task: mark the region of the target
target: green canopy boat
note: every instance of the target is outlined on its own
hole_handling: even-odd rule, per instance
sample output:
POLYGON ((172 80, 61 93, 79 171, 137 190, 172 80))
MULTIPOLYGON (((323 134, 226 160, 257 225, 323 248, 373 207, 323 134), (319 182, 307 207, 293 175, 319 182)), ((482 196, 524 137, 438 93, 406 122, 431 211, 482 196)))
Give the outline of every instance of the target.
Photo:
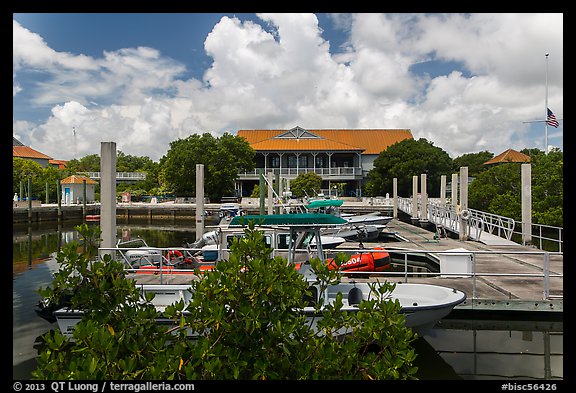
POLYGON ((339 199, 317 199, 319 200, 314 200, 309 203, 306 207, 308 209, 315 209, 329 207, 341 207, 344 201, 339 199))
POLYGON ((229 226, 246 226, 250 221, 254 221, 255 225, 264 226, 287 226, 291 227, 296 226, 316 226, 321 227, 337 225, 341 225, 348 222, 344 219, 333 215, 320 213, 303 213, 299 214, 281 214, 259 215, 251 215, 237 216, 232 219, 229 226))

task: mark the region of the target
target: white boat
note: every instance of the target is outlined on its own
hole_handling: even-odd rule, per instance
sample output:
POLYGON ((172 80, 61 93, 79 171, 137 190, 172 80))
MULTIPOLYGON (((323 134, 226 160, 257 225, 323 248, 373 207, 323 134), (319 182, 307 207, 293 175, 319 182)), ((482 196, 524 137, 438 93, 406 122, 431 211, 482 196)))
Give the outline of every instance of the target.
MULTIPOLYGON (((406 314, 406 325, 414 330, 419 331, 432 327, 441 319, 450 313, 452 309, 466 299, 465 293, 456 289, 437 285, 406 283, 399 283, 386 295, 386 299, 392 301, 398 300, 401 306, 401 313, 406 314)), ((374 298, 376 294, 372 293, 370 286, 367 282, 343 281, 329 286, 324 293, 320 293, 320 286, 316 281, 316 277, 308 262, 302 262, 298 270, 314 293, 311 301, 316 303, 321 302, 323 306, 318 310, 311 304, 294 312, 302 312, 312 324, 322 317, 324 306, 333 303, 338 293, 343 293, 343 310, 351 312, 357 311, 360 301, 374 298)), ((258 219, 261 227, 277 228, 284 227, 285 240, 296 239, 307 239, 308 235, 297 235, 312 233, 319 245, 314 251, 322 261, 324 256, 320 234, 320 229, 326 226, 346 223, 343 219, 324 214, 300 215, 287 214, 286 215, 248 216, 232 218, 230 226, 247 224, 250 220, 258 219)), ((152 292, 156 295, 152 303, 161 314, 165 307, 177 301, 189 302, 195 296, 190 290, 192 285, 172 285, 149 284, 137 286, 144 292, 152 292)), ((64 333, 70 335, 76 325, 84 315, 81 311, 62 308, 53 312, 60 330, 64 333)), ((288 252, 288 263, 296 264, 299 257, 296 253, 296 242, 289 241, 286 243, 288 252)), ((161 315, 156 321, 160 324, 172 323, 161 315)), ((377 282, 372 285, 384 285, 377 282)), ((188 335, 194 335, 193 331, 188 335)))
POLYGON ((379 234, 394 217, 388 216, 383 216, 378 212, 373 212, 359 215, 355 214, 341 212, 339 208, 343 205, 343 200, 339 199, 316 199, 304 206, 306 211, 319 212, 336 216, 345 219, 348 225, 344 225, 343 228, 339 228, 339 236, 356 241, 372 241, 378 238, 379 234))

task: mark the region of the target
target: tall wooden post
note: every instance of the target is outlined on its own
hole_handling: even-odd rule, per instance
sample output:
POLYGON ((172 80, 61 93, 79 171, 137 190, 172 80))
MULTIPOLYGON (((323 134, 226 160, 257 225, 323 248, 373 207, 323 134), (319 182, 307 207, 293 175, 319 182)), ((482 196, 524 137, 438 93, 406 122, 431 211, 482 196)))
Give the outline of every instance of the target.
MULTIPOLYGON (((460 167, 460 212, 464 211, 468 209, 468 167, 460 167)), ((460 214, 459 221, 459 240, 467 240, 468 236, 468 220, 464 220, 460 214)))
MULTIPOLYGON (((101 142, 101 217, 100 221, 101 225, 101 236, 102 240, 101 245, 104 248, 112 248, 116 246, 116 164, 117 160, 116 151, 116 142, 101 142)), ((100 252, 102 257, 105 254, 110 254, 114 259, 115 253, 108 250, 100 252)))
POLYGON ((196 240, 200 240, 204 233, 204 164, 196 164, 196 240))
POLYGON ((421 213, 420 218, 422 220, 427 220, 428 216, 427 209, 427 178, 426 174, 421 174, 421 205, 420 209, 421 213))
POLYGON ((522 225, 522 242, 526 245, 531 245, 532 241, 532 211, 531 204, 532 206, 531 189, 531 164, 527 163, 521 165, 521 203, 522 225))
POLYGON ((393 216, 394 218, 398 218, 398 201, 397 182, 397 178, 393 178, 393 216))
POLYGON ((413 187, 412 198, 413 196, 412 203, 412 214, 411 218, 413 222, 418 220, 418 176, 413 176, 413 187))

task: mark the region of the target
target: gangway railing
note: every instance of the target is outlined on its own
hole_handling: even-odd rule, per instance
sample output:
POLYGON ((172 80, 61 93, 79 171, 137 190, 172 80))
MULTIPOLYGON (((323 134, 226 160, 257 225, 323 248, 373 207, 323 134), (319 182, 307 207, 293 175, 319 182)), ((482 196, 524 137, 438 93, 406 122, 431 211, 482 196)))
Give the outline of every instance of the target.
MULTIPOLYGON (((551 280, 563 280, 563 273, 557 273, 550 270, 551 256, 563 257, 563 253, 543 251, 504 251, 468 250, 463 254, 469 254, 471 259, 468 271, 454 272, 441 272, 410 271, 409 256, 416 254, 429 255, 433 257, 439 254, 446 255, 456 255, 460 256, 464 253, 460 250, 426 251, 427 250, 386 247, 387 251, 400 255, 403 260, 403 270, 374 272, 360 272, 348 271, 344 274, 351 276, 357 275, 361 277, 369 273, 372 276, 388 276, 403 277, 403 282, 410 283, 410 277, 432 277, 457 278, 462 282, 471 281, 470 293, 466 293, 470 299, 484 299, 478 295, 478 281, 492 277, 513 277, 527 280, 534 279, 540 281, 541 291, 532 298, 526 298, 518 300, 542 300, 563 299, 563 294, 551 294, 551 280), (478 270, 477 261, 484 256, 492 256, 495 255, 507 256, 511 257, 525 255, 541 258, 541 266, 530 264, 536 272, 524 272, 508 271, 492 272, 478 270)), ((337 249, 328 251, 359 252, 357 249, 337 249)), ((360 251, 364 252, 378 252, 378 249, 365 248, 360 251)), ((555 285, 561 289, 564 285, 555 285)))
MULTIPOLYGON (((432 199, 426 204, 426 217, 421 216, 422 206, 421 198, 418 198, 417 205, 417 211, 413 215, 413 202, 412 198, 398 198, 398 208, 409 215, 418 219, 427 221, 455 233, 459 233, 461 223, 467 226, 466 231, 469 237, 475 240, 480 240, 482 233, 485 229, 482 212, 469 209, 465 218, 461 211, 457 211, 453 205, 449 204, 441 204, 432 199)), ((493 228, 488 227, 489 230, 493 230, 493 228)))
MULTIPOLYGON (((536 245, 540 249, 546 249, 550 251, 555 248, 557 248, 557 252, 563 252, 563 229, 562 227, 531 223, 531 245, 536 245), (554 243, 556 247, 549 245, 553 245, 554 243), (547 244, 545 248, 545 243, 547 244)), ((522 228, 522 222, 517 222, 517 227, 522 228)), ((515 235, 522 236, 522 232, 514 232, 515 235)), ((522 244, 526 245, 525 239, 522 239, 522 244)))
MULTIPOLYGON (((460 223, 465 222, 467 226, 467 234, 471 239, 480 241, 483 233, 488 233, 514 242, 513 234, 522 239, 516 243, 526 245, 521 233, 514 229, 522 227, 522 222, 518 222, 511 218, 474 209, 467 209, 465 221, 460 220, 461 214, 453 205, 448 203, 440 204, 439 199, 435 198, 428 199, 426 218, 421 217, 421 201, 418 197, 417 214, 412 214, 413 207, 412 198, 406 198, 398 197, 398 208, 409 215, 436 225, 455 233, 459 233, 460 223)), ((556 244, 556 247, 546 246, 547 250, 556 249, 561 253, 563 249, 563 228, 559 227, 533 223, 531 232, 532 244, 540 249, 544 249, 544 243, 556 244)))

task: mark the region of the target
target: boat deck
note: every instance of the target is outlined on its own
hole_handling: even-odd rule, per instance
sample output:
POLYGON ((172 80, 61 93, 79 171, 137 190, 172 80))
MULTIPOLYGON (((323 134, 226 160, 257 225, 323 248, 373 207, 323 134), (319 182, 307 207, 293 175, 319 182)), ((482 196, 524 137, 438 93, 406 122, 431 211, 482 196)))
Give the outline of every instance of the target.
MULTIPOLYGON (((462 241, 448 237, 437 238, 434 233, 422 227, 394 219, 387 225, 387 231, 395 234, 404 241, 393 242, 363 243, 366 249, 383 246, 390 251, 403 250, 417 251, 432 257, 437 261, 440 255, 452 255, 457 250, 462 253, 472 255, 470 267, 457 273, 453 272, 427 273, 421 268, 409 268, 407 274, 401 266, 400 271, 393 274, 387 273, 345 277, 343 280, 373 281, 385 279, 394 282, 428 283, 456 288, 466 293, 467 300, 455 308, 464 310, 521 311, 544 311, 563 312, 563 253, 546 253, 536 248, 522 245, 502 239, 493 239, 497 236, 485 236, 484 241, 462 241), (549 278, 544 278, 546 271, 549 278)), ((196 278, 192 275, 172 274, 162 274, 162 284, 185 284, 196 278)), ((156 275, 134 275, 138 284, 147 284, 160 283, 160 276, 156 275)), ((348 242, 340 246, 348 249, 357 248, 359 243, 348 242)))

